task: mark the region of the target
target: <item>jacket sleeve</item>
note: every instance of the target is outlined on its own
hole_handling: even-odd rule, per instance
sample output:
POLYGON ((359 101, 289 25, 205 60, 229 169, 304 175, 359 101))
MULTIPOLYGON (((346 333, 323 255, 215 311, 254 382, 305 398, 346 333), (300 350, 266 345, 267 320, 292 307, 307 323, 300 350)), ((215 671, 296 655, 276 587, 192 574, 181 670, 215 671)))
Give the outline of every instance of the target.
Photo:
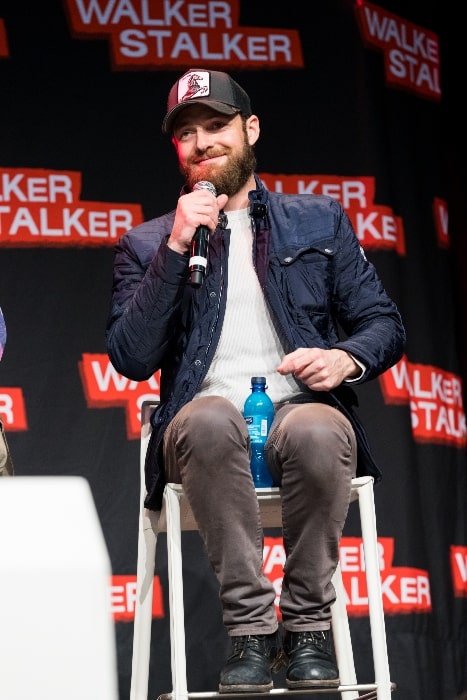
POLYGON ((154 232, 148 231, 146 236, 143 231, 139 236, 126 235, 121 238, 115 249, 112 292, 110 310, 106 331, 107 352, 112 363, 118 372, 135 381, 143 381, 159 370, 165 355, 173 342, 177 327, 177 322, 188 274, 188 255, 177 254, 167 246, 167 235, 162 236, 158 248, 154 241, 154 232))
POLYGON ((365 366, 366 370, 356 383, 371 379, 381 374, 399 361, 403 355, 406 339, 405 329, 397 306, 387 293, 375 268, 367 259, 346 213, 342 212, 337 232, 333 300, 336 315, 347 337, 333 345, 353 355, 365 366))

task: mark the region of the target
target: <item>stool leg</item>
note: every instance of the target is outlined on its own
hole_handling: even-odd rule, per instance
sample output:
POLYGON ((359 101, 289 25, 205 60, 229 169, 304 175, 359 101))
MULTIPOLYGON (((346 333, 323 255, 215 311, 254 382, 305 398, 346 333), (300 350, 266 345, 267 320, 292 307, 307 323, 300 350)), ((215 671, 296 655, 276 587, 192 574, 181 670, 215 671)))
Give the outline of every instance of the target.
POLYGON ((381 579, 379 563, 373 481, 370 477, 358 490, 363 547, 364 551, 366 578, 368 594, 369 614, 375 674, 375 680, 377 687, 377 700, 389 700, 391 696, 391 683, 390 679, 383 605, 381 579))
POLYGON ((167 525, 168 580, 169 585, 170 636, 171 642, 172 700, 181 700, 188 697, 186 670, 185 627, 183 589, 181 541, 180 502, 181 491, 177 492, 169 483, 165 488, 164 495, 166 511, 167 525))
MULTIPOLYGON (((332 628, 333 638, 341 685, 356 685, 357 681, 354 663, 354 658, 346 605, 346 593, 343 584, 340 566, 339 563, 333 577, 333 584, 336 591, 336 600, 331 609, 332 617, 332 628)), ((345 691, 340 695, 347 700, 357 700, 360 696, 358 691, 345 691)))
POLYGON ((147 700, 148 688, 152 617, 153 588, 159 512, 141 509, 138 542, 135 613, 134 622, 130 700, 147 700))

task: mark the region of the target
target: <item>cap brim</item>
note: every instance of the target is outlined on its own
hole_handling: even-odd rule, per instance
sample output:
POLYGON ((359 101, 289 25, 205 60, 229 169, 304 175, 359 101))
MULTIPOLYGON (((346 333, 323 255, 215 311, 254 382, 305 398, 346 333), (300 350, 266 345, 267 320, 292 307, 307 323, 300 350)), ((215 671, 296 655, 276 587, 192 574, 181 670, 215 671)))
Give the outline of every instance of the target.
POLYGON ((194 98, 176 105, 170 112, 168 112, 163 121, 162 128, 163 133, 167 134, 171 134, 173 127, 174 121, 183 110, 195 104, 203 104, 222 114, 229 115, 233 115, 239 113, 240 111, 238 107, 214 100, 206 99, 199 99, 194 98))

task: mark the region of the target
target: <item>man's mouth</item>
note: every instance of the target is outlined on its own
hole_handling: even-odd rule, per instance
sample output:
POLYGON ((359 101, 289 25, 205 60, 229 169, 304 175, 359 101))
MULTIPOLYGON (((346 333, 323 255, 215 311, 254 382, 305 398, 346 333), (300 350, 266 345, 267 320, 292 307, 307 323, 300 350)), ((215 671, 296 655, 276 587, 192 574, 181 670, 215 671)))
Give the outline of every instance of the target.
POLYGON ((197 165, 207 163, 218 158, 220 158, 227 154, 223 153, 217 153, 215 154, 211 154, 207 155, 207 154, 200 158, 194 160, 194 164, 197 165))

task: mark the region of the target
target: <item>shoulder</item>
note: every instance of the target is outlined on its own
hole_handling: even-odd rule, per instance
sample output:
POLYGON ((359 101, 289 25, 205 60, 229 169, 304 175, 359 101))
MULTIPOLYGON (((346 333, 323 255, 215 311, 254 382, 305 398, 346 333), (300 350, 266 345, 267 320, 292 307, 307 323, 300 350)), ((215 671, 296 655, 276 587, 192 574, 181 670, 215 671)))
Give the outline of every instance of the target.
POLYGON ((116 245, 117 252, 133 252, 137 257, 141 258, 152 257, 164 238, 168 236, 172 229, 175 214, 175 210, 170 212, 159 217, 153 218, 143 222, 133 227, 123 234, 116 245))
POLYGON ((349 219, 342 206, 337 200, 325 195, 301 194, 286 194, 270 192, 269 197, 269 203, 268 210, 271 223, 271 230, 274 240, 290 243, 294 241, 302 246, 305 241, 314 245, 321 241, 324 247, 331 249, 336 247, 336 240, 342 236, 346 237, 353 234, 353 229, 349 219))
POLYGON ((340 218, 345 211, 339 201, 327 195, 307 194, 288 194, 273 192, 269 192, 268 197, 270 206, 273 210, 286 212, 290 214, 303 215, 310 215, 316 218, 322 217, 327 218, 340 218))
POLYGON ((128 230, 121 238, 120 240, 127 239, 137 240, 160 234, 164 235, 170 232, 172 228, 175 214, 175 210, 174 210, 163 215, 144 221, 128 230))
POLYGON ((250 201, 266 207, 269 213, 273 212, 273 216, 291 218, 295 220, 305 217, 319 223, 320 218, 326 221, 337 221, 346 216, 344 208, 338 200, 327 195, 304 193, 287 194, 268 190, 264 183, 258 176, 256 176, 257 189, 250 193, 250 201))

